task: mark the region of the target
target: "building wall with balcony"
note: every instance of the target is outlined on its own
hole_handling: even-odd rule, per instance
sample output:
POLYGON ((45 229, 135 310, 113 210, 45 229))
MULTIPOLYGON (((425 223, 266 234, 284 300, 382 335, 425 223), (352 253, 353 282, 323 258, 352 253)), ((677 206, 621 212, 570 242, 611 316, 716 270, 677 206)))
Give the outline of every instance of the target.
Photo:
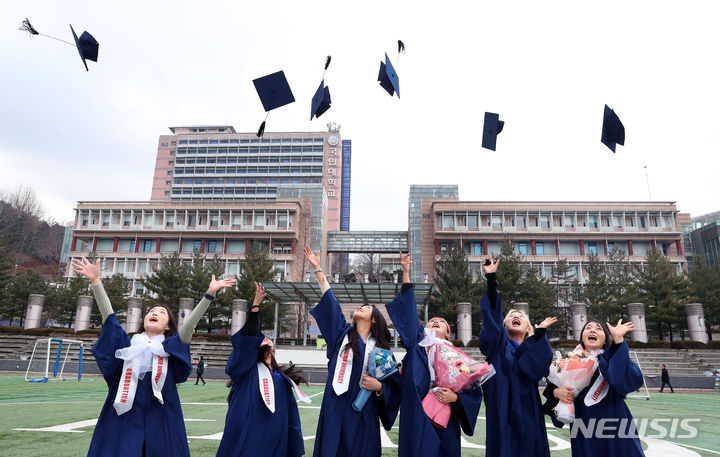
MULTIPOLYGON (((163 257, 177 251, 185 261, 190 262, 196 251, 209 257, 218 256, 225 264, 225 273, 232 276, 241 272, 240 262, 252 243, 260 243, 272 258, 283 279, 300 277, 304 259, 300 242, 309 238, 310 226, 299 222, 301 213, 313 213, 311 198, 301 198, 270 202, 257 203, 249 202, 236 203, 212 202, 79 202, 76 209, 76 219, 68 257, 70 261, 93 252, 102 259, 102 277, 122 272, 131 282, 133 295, 143 292, 140 280, 162 261, 163 257)), ((65 275, 73 276, 72 270, 69 265, 65 275)))

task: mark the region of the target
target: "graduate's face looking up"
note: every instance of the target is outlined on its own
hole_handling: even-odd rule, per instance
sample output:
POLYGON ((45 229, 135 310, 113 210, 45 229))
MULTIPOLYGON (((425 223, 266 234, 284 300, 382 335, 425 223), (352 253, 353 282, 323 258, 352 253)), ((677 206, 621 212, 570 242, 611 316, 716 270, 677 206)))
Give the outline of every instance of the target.
POLYGON ((606 338, 605 332, 600 324, 596 322, 588 322, 584 328, 581 338, 586 350, 598 350, 603 348, 606 338))
POLYGON ((449 330, 448 325, 444 319, 438 317, 434 317, 428 321, 427 329, 434 330, 437 338, 442 339, 449 339, 449 330))
POLYGON ((372 317, 373 305, 363 305, 356 308, 353 314, 353 321, 360 321, 358 320, 370 321, 372 324, 372 317))
POLYGON ((145 333, 149 336, 159 335, 170 329, 169 322, 169 316, 166 308, 162 306, 156 306, 151 308, 144 319, 144 327, 145 333))
POLYGON ((509 334, 514 335, 523 335, 527 336, 531 333, 530 330, 530 324, 525 314, 520 311, 511 310, 505 318, 504 322, 504 326, 507 330, 509 334))
POLYGON ((274 344, 271 339, 265 338, 264 339, 261 344, 261 348, 267 347, 265 354, 265 360, 266 364, 270 365, 271 363, 272 358, 274 355, 274 344))

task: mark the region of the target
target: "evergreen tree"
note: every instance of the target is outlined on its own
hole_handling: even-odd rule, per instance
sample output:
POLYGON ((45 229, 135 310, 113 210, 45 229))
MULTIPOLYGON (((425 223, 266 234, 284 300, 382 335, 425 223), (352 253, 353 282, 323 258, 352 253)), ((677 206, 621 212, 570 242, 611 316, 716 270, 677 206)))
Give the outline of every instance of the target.
POLYGON ((435 264, 435 287, 429 300, 428 307, 429 317, 442 317, 450 323, 457 322, 457 303, 469 301, 472 305, 472 322, 473 334, 477 334, 481 326, 481 314, 478 302, 485 290, 485 283, 474 282, 472 273, 465 252, 456 245, 452 245, 435 264))
POLYGON ((4 318, 9 320, 11 326, 16 319, 22 325, 26 312, 30 294, 46 294, 48 289, 47 283, 41 275, 31 270, 24 271, 20 271, 13 275, 6 285, 4 291, 4 298, 0 306, 0 315, 4 318))
POLYGON ((608 258, 608 265, 609 271, 608 275, 611 300, 609 319, 610 322, 616 322, 619 318, 627 319, 627 310, 626 305, 637 301, 640 295, 637 283, 637 277, 634 266, 630 263, 623 250, 616 246, 610 252, 608 258))
MULTIPOLYGON (((275 276, 274 261, 268 256, 268 252, 266 247, 259 243, 253 242, 245 254, 245 259, 240 261, 242 271, 238 278, 236 287, 239 298, 247 300, 249 306, 253 302, 255 295, 255 282, 263 283, 273 281, 275 276)), ((259 317, 262 329, 272 329, 274 324, 274 306, 260 305, 259 317)), ((280 332, 281 327, 282 317, 286 307, 281 307, 280 311, 278 327, 280 332)))
POLYGON ((638 281, 640 296, 646 307, 645 312, 647 323, 657 331, 658 338, 662 340, 666 330, 672 342, 674 328, 680 321, 679 317, 682 309, 682 305, 686 302, 689 295, 689 284, 684 277, 677 275, 674 266, 656 247, 647 252, 647 265, 643 271, 639 273, 639 281, 638 281))
MULTIPOLYGON (((102 279, 101 280, 104 288, 107 294, 114 311, 120 315, 126 315, 127 305, 127 297, 129 294, 129 283, 123 274, 117 273, 112 276, 102 279)), ((93 322, 100 323, 102 319, 97 304, 93 308, 93 314, 92 316, 93 322)))
POLYGON ((610 280, 607 271, 606 265, 600 261, 597 255, 590 253, 587 258, 586 268, 587 272, 587 279, 583 289, 582 299, 588 306, 588 313, 592 318, 596 318, 604 322, 610 321, 610 317, 616 315, 611 301, 610 280))
POLYGON ((500 262, 497 273, 498 289, 502 296, 504 311, 510 309, 512 304, 518 301, 522 301, 520 297, 523 277, 523 271, 521 267, 521 263, 522 257, 516 253, 511 238, 506 236, 503 240, 501 246, 500 262))
MULTIPOLYGON (((547 317, 558 317, 559 322, 562 316, 558 316, 558 311, 555 305, 555 291, 551 283, 545 278, 541 277, 538 271, 535 267, 530 267, 523 275, 518 296, 519 300, 529 303, 531 322, 540 322, 547 317)), ((565 337, 562 327, 554 325, 547 329, 548 337, 557 336, 565 337)))
MULTIPOLYGON (((206 262, 205 255, 195 251, 189 273, 189 296, 194 299, 196 303, 200 301, 207 291, 208 284, 210 283, 213 274, 218 280, 224 273, 225 269, 224 263, 217 254, 212 257, 213 258, 206 262)), ((217 318, 227 317, 229 318, 231 314, 231 294, 229 288, 218 294, 213 302, 208 308, 203 320, 198 326, 198 328, 205 328, 209 332, 211 329, 223 327, 224 324, 217 318)))
POLYGON ((705 316, 706 330, 708 335, 708 339, 712 341, 712 327, 716 325, 720 324, 720 264, 716 264, 712 266, 707 265, 703 257, 696 256, 694 260, 694 266, 690 274, 691 286, 691 301, 702 304, 705 316))
POLYGON ((552 272, 552 281, 555 291, 556 315, 558 322, 552 327, 562 328, 566 336, 569 332, 570 314, 570 306, 574 299, 573 289, 576 285, 575 274, 571 271, 571 267, 565 258, 560 258, 553 267, 552 272))
POLYGON ((157 294, 157 298, 149 297, 151 304, 161 303, 167 305, 174 313, 178 312, 180 298, 188 297, 190 293, 188 289, 189 277, 188 266, 183 263, 178 252, 174 252, 167 256, 163 256, 158 267, 153 267, 153 272, 141 281, 147 290, 157 294))

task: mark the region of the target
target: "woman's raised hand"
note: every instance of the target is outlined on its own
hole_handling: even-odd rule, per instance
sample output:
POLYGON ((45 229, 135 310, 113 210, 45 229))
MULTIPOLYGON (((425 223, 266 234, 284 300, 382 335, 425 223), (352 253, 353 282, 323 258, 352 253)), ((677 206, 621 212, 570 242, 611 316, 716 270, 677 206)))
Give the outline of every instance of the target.
POLYGON ((236 282, 234 278, 227 278, 219 280, 216 280, 215 275, 212 275, 210 284, 208 288, 211 293, 214 294, 221 289, 224 288, 233 286, 236 282))
POLYGON ((101 284, 100 277, 100 264, 101 260, 98 258, 94 264, 90 262, 83 256, 81 259, 73 259, 72 263, 73 269, 76 273, 83 275, 95 285, 101 284))
POLYGON ((499 265, 500 259, 493 261, 493 257, 491 255, 483 264, 483 269, 485 273, 485 274, 496 273, 499 265), (489 261, 489 265, 485 263, 489 261))
POLYGON ((536 328, 547 328, 558 321, 556 317, 548 317, 538 325, 536 325, 536 328))
POLYGON ((609 322, 606 324, 609 331, 612 336, 615 343, 619 344, 624 341, 624 335, 629 332, 636 330, 633 323, 631 322, 622 323, 622 319, 620 319, 615 327, 611 326, 609 322))
POLYGON ((252 307, 259 307, 259 306, 265 298, 267 294, 264 288, 260 283, 256 282, 255 283, 256 291, 255 296, 252 307))
POLYGON ((404 254, 400 251, 400 261, 402 269, 404 273, 409 273, 411 267, 409 266, 415 262, 411 260, 410 254, 404 254))
POLYGON ((310 247, 308 246, 307 245, 304 249, 304 253, 305 257, 308 261, 314 268, 314 269, 318 269, 320 264, 320 258, 319 256, 320 252, 319 250, 317 254, 314 254, 310 247))

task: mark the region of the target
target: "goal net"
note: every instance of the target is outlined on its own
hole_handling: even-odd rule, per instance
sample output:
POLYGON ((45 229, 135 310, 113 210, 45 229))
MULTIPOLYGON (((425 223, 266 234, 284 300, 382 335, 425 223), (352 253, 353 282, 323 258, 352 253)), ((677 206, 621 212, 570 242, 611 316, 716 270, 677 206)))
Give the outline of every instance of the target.
POLYGON ((82 376, 83 342, 79 340, 73 340, 61 338, 40 338, 35 343, 25 376, 25 381, 36 383, 43 383, 48 381, 57 380, 75 379, 80 380, 82 376))
MULTIPOLYGON (((628 394, 626 398, 638 398, 648 400, 650 400, 650 395, 645 378, 645 376, 643 373, 643 386, 637 391, 633 393, 628 394)), ((642 366, 639 359, 636 351, 630 351, 631 361, 634 357, 635 364, 636 362, 642 373, 642 366)))

